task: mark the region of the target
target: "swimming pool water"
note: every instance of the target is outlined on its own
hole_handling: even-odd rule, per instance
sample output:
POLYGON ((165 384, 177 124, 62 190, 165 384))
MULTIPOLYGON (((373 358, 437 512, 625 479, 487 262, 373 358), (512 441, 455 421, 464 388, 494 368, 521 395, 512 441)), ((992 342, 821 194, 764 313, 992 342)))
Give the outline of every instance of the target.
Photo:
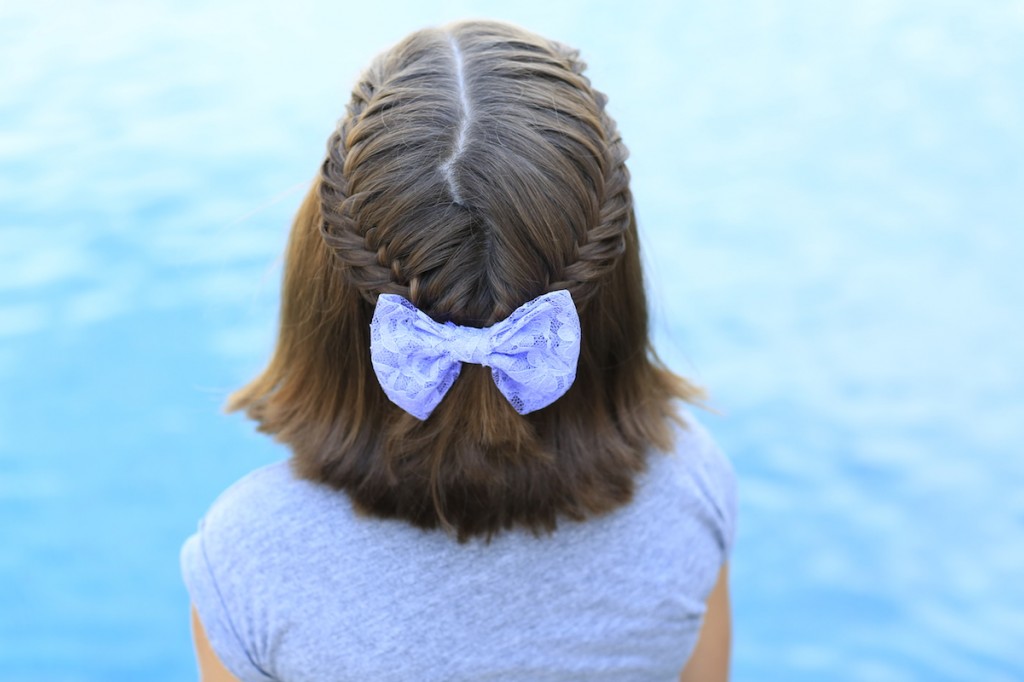
POLYGON ((660 354, 676 368, 710 387, 717 413, 704 417, 736 464, 741 484, 741 526, 733 566, 736 680, 1024 680, 1024 352, 1024 165, 1024 7, 1018 2, 650 3, 623 10, 610 3, 393 2, 380 9, 333 3, 16 3, 0 6, 0 398, 0 680, 179 680, 193 676, 186 595, 178 574, 177 551, 215 495, 244 472, 287 455, 239 418, 218 413, 226 395, 260 368, 273 342, 279 261, 290 217, 314 172, 353 79, 372 55, 414 28, 470 15, 508 19, 581 48, 629 146, 660 354))

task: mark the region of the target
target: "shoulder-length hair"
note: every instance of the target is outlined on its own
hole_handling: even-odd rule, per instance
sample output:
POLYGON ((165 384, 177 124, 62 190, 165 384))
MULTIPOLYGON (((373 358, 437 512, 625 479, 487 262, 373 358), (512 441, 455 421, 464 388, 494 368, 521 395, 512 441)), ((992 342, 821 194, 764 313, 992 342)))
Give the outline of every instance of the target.
POLYGON ((356 85, 346 114, 330 139, 320 174, 295 217, 286 256, 278 343, 266 370, 229 399, 228 410, 244 410, 265 431, 291 447, 296 474, 346 491, 359 510, 372 515, 403 519, 422 528, 444 527, 464 540, 523 525, 537 533, 553 530, 559 518, 581 520, 613 509, 631 500, 635 475, 645 468, 647 452, 671 448, 676 400, 699 401, 700 391, 662 366, 649 345, 647 311, 625 147, 605 107, 606 97, 591 86, 576 52, 517 28, 493 22, 468 22, 415 33, 375 60, 356 85), (533 413, 520 416, 496 389, 486 367, 467 365, 430 418, 420 421, 387 400, 370 363, 369 325, 379 293, 401 294, 438 322, 487 327, 545 291, 569 290, 581 316, 582 344, 575 383, 561 399, 533 413))

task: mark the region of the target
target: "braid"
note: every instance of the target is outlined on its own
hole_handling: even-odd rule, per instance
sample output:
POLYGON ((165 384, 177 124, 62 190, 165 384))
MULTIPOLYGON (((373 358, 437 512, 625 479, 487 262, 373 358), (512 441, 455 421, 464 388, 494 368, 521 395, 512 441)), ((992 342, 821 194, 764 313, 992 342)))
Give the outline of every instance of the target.
POLYGON ((356 218, 360 204, 366 199, 365 193, 351 194, 345 165, 350 151, 360 146, 359 125, 373 98, 376 89, 371 81, 372 71, 354 89, 346 116, 328 140, 326 157, 321 167, 319 190, 322 218, 320 227, 323 240, 344 265, 348 279, 364 298, 373 304, 380 293, 395 293, 410 299, 410 287, 401 284, 404 280, 400 261, 389 257, 386 244, 377 239, 377 230, 372 227, 364 230, 356 218))
POLYGON ((589 79, 584 75, 586 65, 578 56, 578 52, 556 43, 555 48, 566 60, 571 71, 580 77, 592 94, 599 111, 600 125, 605 137, 601 162, 603 173, 599 187, 599 199, 600 207, 596 223, 590 227, 576 246, 573 257, 562 271, 560 280, 550 284, 547 290, 568 289, 579 307, 594 296, 607 276, 615 267, 626 248, 626 239, 632 218, 633 203, 629 185, 630 175, 625 163, 628 157, 628 151, 619 134, 615 123, 606 110, 607 96, 591 87, 589 79))

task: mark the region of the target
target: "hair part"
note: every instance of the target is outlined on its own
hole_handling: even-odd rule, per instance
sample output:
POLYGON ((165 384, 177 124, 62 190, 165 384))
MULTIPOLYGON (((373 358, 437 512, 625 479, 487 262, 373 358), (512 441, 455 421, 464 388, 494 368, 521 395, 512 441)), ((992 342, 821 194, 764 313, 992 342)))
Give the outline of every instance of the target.
POLYGON ((454 203, 461 205, 464 203, 453 170, 453 166, 466 147, 467 135, 471 123, 472 109, 468 96, 464 68, 464 58, 456 40, 453 36, 449 36, 449 42, 451 46, 455 68, 458 99, 461 109, 461 118, 457 135, 452 153, 442 164, 440 168, 446 178, 454 203))
POLYGON ((347 113, 330 139, 320 174, 296 215, 286 255, 278 344, 266 370, 229 399, 228 410, 244 410, 265 431, 291 447, 296 474, 348 492, 358 509, 376 516, 403 519, 421 528, 446 528, 462 540, 520 526, 539 532, 554 530, 559 518, 582 519, 609 511, 631 500, 635 475, 644 469, 649 451, 671 448, 676 400, 699 402, 701 391, 663 367, 650 346, 646 303, 625 149, 601 93, 593 89, 575 52, 517 28, 493 22, 470 22, 416 32, 374 61, 354 88, 347 113), (378 294, 401 294, 436 321, 488 327, 534 297, 560 288, 570 291, 581 318, 582 342, 576 381, 562 399, 529 415, 518 415, 494 385, 487 367, 467 365, 429 419, 422 422, 391 403, 376 380, 369 355, 369 325, 378 294))

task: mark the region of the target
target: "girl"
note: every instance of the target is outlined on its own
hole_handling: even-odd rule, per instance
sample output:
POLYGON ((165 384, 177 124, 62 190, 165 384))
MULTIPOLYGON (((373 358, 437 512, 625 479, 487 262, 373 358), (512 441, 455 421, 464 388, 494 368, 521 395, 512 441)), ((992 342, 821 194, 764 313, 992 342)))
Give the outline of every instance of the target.
POLYGON ((699 401, 700 391, 661 366, 650 348, 639 250, 624 144, 575 51, 505 24, 469 22, 415 33, 375 60, 356 86, 313 188, 295 218, 287 253, 278 344, 268 368, 228 402, 292 449, 291 460, 259 469, 220 496, 182 550, 182 568, 193 603, 193 626, 203 680, 505 680, 725 680, 731 630, 725 568, 734 533, 735 485, 731 467, 683 405, 699 401))

